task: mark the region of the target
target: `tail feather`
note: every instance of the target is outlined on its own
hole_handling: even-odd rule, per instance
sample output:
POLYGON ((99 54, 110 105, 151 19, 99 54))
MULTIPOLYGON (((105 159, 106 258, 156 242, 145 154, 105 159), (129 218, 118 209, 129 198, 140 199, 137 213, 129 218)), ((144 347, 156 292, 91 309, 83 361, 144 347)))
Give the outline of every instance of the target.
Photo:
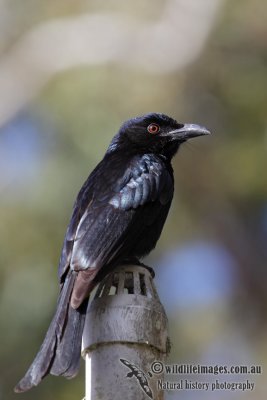
POLYGON ((66 376, 70 378, 76 375, 78 371, 79 364, 82 334, 87 306, 86 301, 79 309, 75 310, 69 306, 72 291, 76 276, 76 272, 71 271, 67 276, 59 296, 56 312, 47 332, 45 338, 41 347, 33 362, 23 378, 20 381, 15 388, 15 392, 24 392, 39 384, 42 379, 49 373, 66 376))
POLYGON ((69 307, 65 330, 62 338, 56 349, 56 353, 54 361, 49 372, 53 375, 61 375, 70 378, 74 377, 78 373, 80 361, 81 347, 82 336, 88 301, 89 300, 85 300, 82 304, 77 310, 69 307))

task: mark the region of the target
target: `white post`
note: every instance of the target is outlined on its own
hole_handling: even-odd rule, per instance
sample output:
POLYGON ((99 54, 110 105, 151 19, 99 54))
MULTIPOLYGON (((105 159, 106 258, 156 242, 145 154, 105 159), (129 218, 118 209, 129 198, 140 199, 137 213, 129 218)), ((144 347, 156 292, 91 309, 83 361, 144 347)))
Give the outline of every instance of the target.
POLYGON ((85 358, 85 381, 86 379, 85 386, 85 400, 92 400, 92 395, 91 397, 92 391, 92 386, 91 382, 92 378, 92 374, 91 367, 92 367, 91 362, 91 358, 90 353, 86 353, 85 358))

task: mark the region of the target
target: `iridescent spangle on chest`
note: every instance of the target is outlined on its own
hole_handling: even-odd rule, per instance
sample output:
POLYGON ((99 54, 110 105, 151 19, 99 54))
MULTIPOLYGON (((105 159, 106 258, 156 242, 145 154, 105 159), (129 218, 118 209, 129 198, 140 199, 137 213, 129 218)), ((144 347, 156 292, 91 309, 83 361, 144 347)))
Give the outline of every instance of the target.
POLYGON ((173 192, 173 182, 169 172, 162 161, 159 158, 152 155, 145 155, 140 159, 135 161, 131 167, 131 173, 123 183, 116 194, 110 199, 109 204, 118 209, 128 210, 132 208, 136 208, 150 202, 158 200, 163 204, 165 204, 171 200, 173 192))

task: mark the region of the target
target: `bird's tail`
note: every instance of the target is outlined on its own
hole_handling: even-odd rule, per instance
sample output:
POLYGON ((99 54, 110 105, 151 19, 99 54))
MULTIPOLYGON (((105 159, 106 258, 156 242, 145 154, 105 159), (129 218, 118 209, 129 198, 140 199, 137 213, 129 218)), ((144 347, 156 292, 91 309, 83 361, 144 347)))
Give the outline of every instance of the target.
POLYGON ((73 309, 70 305, 70 299, 74 283, 76 276, 76 272, 70 271, 66 278, 58 299, 56 313, 50 325, 42 345, 32 364, 25 375, 20 381, 15 388, 15 392, 24 392, 39 384, 42 379, 49 373, 56 375, 61 375, 71 379, 77 374, 79 367, 82 335, 84 324, 88 299, 86 299, 78 309, 73 309))

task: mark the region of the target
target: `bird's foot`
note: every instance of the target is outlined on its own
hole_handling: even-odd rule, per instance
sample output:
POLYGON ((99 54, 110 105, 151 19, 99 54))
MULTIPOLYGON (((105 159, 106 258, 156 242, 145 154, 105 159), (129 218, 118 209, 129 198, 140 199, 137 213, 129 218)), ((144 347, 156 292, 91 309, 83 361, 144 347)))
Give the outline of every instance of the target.
POLYGON ((139 261, 138 265, 139 265, 147 269, 150 273, 153 279, 154 279, 155 276, 155 272, 153 268, 148 266, 145 264, 139 261))
POLYGON ((140 261, 137 257, 133 257, 133 258, 126 259, 124 260, 124 264, 130 264, 144 267, 145 268, 149 271, 153 279, 155 277, 155 273, 153 268, 148 266, 140 261))

